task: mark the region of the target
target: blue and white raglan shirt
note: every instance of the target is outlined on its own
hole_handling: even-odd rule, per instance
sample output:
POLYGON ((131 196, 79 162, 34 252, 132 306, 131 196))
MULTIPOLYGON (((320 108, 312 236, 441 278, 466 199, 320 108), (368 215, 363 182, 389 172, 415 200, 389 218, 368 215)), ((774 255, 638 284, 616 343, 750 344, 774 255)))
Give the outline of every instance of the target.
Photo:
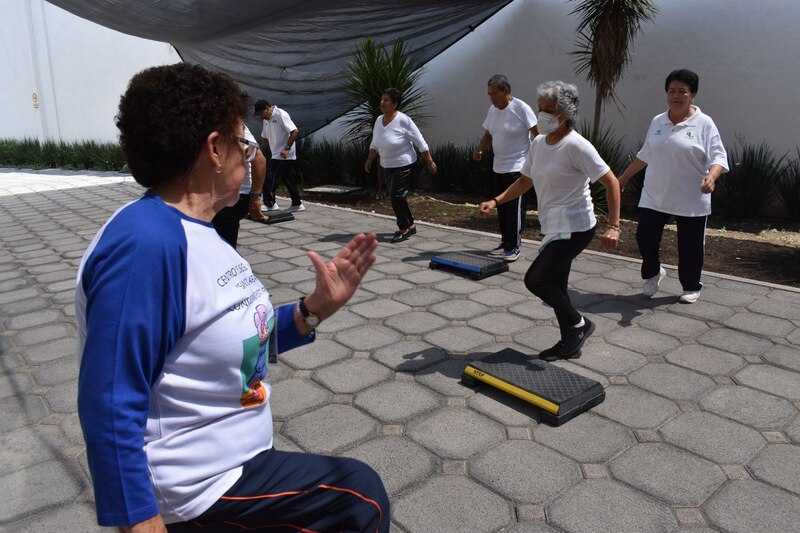
POLYGON ((273 309, 268 292, 254 274, 248 262, 220 238, 210 223, 190 218, 149 192, 117 211, 101 229, 85 253, 78 271, 76 306, 80 367, 78 405, 94 486, 98 518, 100 525, 131 525, 160 513, 166 523, 185 521, 201 515, 240 478, 243 463, 272 446, 272 420, 269 400, 270 386, 263 381, 267 371, 269 353, 279 353, 314 340, 314 334, 301 338, 294 325, 294 304, 273 309))

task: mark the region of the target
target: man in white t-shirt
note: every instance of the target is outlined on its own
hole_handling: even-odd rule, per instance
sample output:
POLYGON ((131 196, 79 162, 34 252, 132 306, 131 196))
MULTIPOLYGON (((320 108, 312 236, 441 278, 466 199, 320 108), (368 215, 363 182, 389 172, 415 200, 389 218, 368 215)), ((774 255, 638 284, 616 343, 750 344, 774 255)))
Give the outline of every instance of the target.
POLYGON ((279 183, 283 183, 286 187, 291 198, 291 205, 285 210, 290 211, 301 211, 305 210, 300 197, 299 189, 292 176, 293 163, 296 159, 296 142, 298 135, 298 129, 287 112, 263 99, 255 102, 255 115, 262 119, 263 127, 261 135, 263 152, 270 156, 267 166, 267 176, 264 184, 263 197, 266 210, 279 210, 275 195, 279 183))
MULTIPOLYGON (((488 80, 488 93, 491 103, 483 123, 484 133, 472 156, 475 161, 480 160, 487 149, 491 146, 494 154, 493 169, 493 194, 497 195, 504 191, 518 178, 530 146, 531 139, 538 134, 536 117, 529 105, 523 101, 512 96, 510 83, 504 75, 496 74, 488 80)), ((519 257, 522 231, 524 227, 525 209, 525 199, 521 197, 513 201, 498 207, 498 218, 502 241, 489 255, 501 257, 508 262, 514 261, 519 257)))

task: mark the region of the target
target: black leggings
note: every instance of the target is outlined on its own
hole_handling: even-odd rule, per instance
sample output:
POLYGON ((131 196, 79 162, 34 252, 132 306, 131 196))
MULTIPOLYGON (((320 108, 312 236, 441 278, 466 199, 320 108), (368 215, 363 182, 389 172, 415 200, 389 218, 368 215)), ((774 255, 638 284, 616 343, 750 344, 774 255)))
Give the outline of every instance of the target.
MULTIPOLYGON (((698 291, 702 289, 701 274, 704 261, 704 251, 707 216, 690 217, 680 216, 675 216, 677 228, 678 250, 678 269, 679 279, 684 291, 698 291)), ((661 266, 659 250, 665 225, 672 215, 647 208, 639 208, 639 217, 636 238, 642 259, 641 275, 643 279, 652 278, 659 273, 661 266)))
POLYGON ((408 204, 407 198, 413 184, 416 172, 416 163, 401 167, 393 168, 384 168, 384 173, 389 182, 389 188, 392 207, 396 217, 396 222, 399 229, 404 230, 408 228, 414 224, 414 219, 408 204))
POLYGON ((595 227, 586 231, 572 233, 570 239, 556 240, 549 243, 542 249, 526 273, 524 280, 526 286, 532 293, 540 298, 554 309, 559 325, 562 332, 580 322, 581 316, 572 305, 567 290, 569 277, 572 261, 586 248, 593 238, 595 231, 595 227))

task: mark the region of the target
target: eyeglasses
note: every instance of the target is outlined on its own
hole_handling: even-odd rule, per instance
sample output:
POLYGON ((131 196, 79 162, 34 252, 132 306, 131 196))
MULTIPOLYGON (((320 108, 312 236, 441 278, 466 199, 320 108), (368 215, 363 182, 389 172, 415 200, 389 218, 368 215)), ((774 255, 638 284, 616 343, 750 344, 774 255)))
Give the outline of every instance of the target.
POLYGON ((259 147, 258 143, 249 140, 238 136, 234 136, 234 139, 243 145, 244 155, 246 162, 252 162, 255 158, 259 147))

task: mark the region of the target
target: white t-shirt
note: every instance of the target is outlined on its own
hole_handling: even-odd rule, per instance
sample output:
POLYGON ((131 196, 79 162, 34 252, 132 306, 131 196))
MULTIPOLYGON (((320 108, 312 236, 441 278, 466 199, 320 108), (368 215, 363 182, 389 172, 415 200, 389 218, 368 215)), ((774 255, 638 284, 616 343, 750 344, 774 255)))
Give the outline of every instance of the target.
POLYGON ((532 180, 537 196, 542 234, 574 233, 589 230, 596 224, 589 186, 609 171, 609 166, 605 163, 591 143, 573 130, 555 145, 548 145, 545 141, 546 136, 538 135, 531 144, 521 172, 532 180))
MULTIPOLYGON (((245 166, 246 166, 246 173, 241 185, 240 190, 240 194, 247 195, 251 191, 252 175, 252 166, 251 162, 247 162, 245 166)), ((257 142, 255 138, 247 126, 244 126, 244 137, 248 140, 253 142, 257 142)))
POLYGON ((375 121, 370 149, 378 151, 380 158, 380 165, 384 168, 396 168, 406 166, 415 162, 417 157, 414 145, 421 152, 425 152, 430 149, 412 119, 402 112, 397 112, 396 116, 387 126, 383 127, 383 116, 379 116, 375 121))
MULTIPOLYGON (((262 119, 263 126, 261 135, 262 139, 268 140, 272 159, 282 159, 280 153, 285 147, 292 131, 297 129, 288 113, 274 106, 272 116, 268 119, 262 119)), ((293 143, 286 159, 291 160, 296 160, 296 143, 293 143)))
POLYGON ((499 109, 493 105, 490 106, 482 126, 492 137, 492 147, 494 155, 493 171, 497 173, 517 172, 521 169, 530 145, 530 131, 537 123, 536 117, 529 105, 517 98, 513 98, 504 109, 499 109))
POLYGON ((727 155, 718 131, 712 119, 701 112, 699 107, 694 106, 695 113, 683 122, 675 125, 670 121, 667 112, 658 115, 652 120, 643 146, 636 157, 647 164, 645 178, 639 206, 678 216, 705 216, 711 213, 711 194, 701 192, 700 186, 711 165, 718 164, 728 171, 727 155))

